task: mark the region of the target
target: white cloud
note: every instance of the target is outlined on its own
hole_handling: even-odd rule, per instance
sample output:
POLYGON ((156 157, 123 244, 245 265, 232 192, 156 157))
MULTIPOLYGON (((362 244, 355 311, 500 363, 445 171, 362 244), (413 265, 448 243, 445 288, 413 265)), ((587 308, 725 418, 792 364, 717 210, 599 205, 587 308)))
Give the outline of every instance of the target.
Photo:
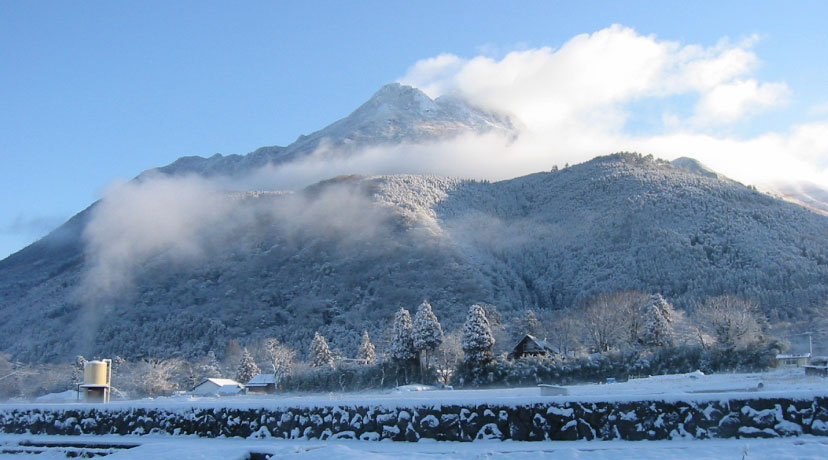
MULTIPOLYGON (((709 48, 659 40, 654 36, 643 36, 628 28, 616 25, 591 34, 582 34, 571 39, 558 49, 547 47, 510 52, 499 60, 483 56, 465 59, 449 54, 422 60, 413 65, 400 81, 422 89, 432 97, 456 91, 484 106, 516 114, 531 128, 539 129, 578 116, 595 117, 590 112, 618 112, 623 104, 643 98, 658 98, 690 94, 701 98, 698 117, 717 117, 718 122, 733 122, 748 114, 750 109, 782 103, 788 87, 783 83, 760 83, 746 77, 758 63, 758 58, 750 49, 756 38, 736 44, 723 40, 709 48)), ((608 128, 620 128, 618 117, 605 120, 608 128)))
POLYGON ((760 84, 753 78, 715 86, 701 98, 696 108, 696 114, 694 118, 694 122, 705 125, 716 123, 737 121, 750 112, 764 108, 782 104, 785 100, 789 91, 786 85, 778 83, 770 83, 760 84))
MULTIPOLYGON (((824 136, 825 123, 786 127, 754 137, 738 137, 738 123, 747 123, 754 114, 785 104, 792 90, 783 82, 762 82, 752 74, 761 61, 751 48, 759 40, 756 35, 736 43, 724 38, 711 47, 667 41, 644 35, 626 27, 616 25, 591 34, 578 35, 556 49, 548 47, 510 52, 500 60, 482 56, 469 59, 447 54, 415 63, 401 81, 425 90, 431 97, 458 92, 477 104, 516 115, 529 129, 519 140, 483 162, 480 148, 467 144, 478 152, 475 169, 486 163, 492 167, 490 176, 502 176, 504 171, 532 172, 565 162, 585 161, 595 156, 621 150, 635 150, 671 159, 680 156, 693 156, 729 176, 748 183, 782 180, 808 180, 828 186, 828 136, 824 136), (645 102, 651 109, 647 120, 653 124, 644 135, 628 128, 642 119, 635 106, 645 102)), ((453 143, 452 152, 468 150, 466 144, 453 143)), ((444 163, 431 169, 446 169, 444 163)))

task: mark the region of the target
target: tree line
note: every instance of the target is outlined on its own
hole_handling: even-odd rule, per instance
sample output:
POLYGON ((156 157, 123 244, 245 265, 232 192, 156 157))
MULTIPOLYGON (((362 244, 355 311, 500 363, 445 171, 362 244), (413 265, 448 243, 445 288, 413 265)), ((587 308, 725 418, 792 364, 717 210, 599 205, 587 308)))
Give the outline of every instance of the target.
MULTIPOLYGON (((414 382, 430 384, 467 386, 535 384, 542 381, 563 383, 601 378, 699 370, 757 369, 769 366, 774 354, 786 349, 786 344, 767 335, 767 323, 755 302, 731 296, 711 297, 690 313, 676 309, 663 297, 632 290, 598 295, 572 309, 560 311, 527 311, 505 323, 494 305, 476 304, 470 306, 461 329, 445 332, 429 301, 422 301, 413 315, 404 307, 396 312, 378 348, 365 330, 353 359, 330 347, 325 337, 316 331, 304 359, 297 359, 300 353, 272 337, 242 346, 236 339, 229 342, 220 360, 213 351, 195 360, 146 358, 130 361, 115 356, 113 363, 113 388, 129 397, 158 396, 189 390, 208 377, 232 378, 244 384, 259 373, 274 373, 282 391, 357 390, 395 386, 414 382), (517 359, 510 353, 515 344, 527 334, 534 336, 549 351, 545 356, 517 359)), ((26 398, 71 388, 82 381, 85 358, 79 356, 75 363, 29 365, 11 362, 6 355, 0 355, 0 396, 26 398)))

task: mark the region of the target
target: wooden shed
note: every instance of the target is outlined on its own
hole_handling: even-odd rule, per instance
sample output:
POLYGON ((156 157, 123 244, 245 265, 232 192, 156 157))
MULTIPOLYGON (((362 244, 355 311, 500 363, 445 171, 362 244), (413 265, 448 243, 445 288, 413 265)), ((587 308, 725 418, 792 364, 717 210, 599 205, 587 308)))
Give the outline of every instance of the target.
POLYGON ((278 380, 274 374, 258 374, 251 379, 245 386, 249 393, 265 393, 270 394, 275 392, 278 380))
POLYGON ((520 340, 509 355, 510 358, 515 359, 519 359, 528 356, 546 356, 554 353, 552 347, 547 344, 546 340, 538 339, 532 335, 526 334, 523 339, 520 340))
POLYGON ((800 354, 780 354, 776 355, 776 367, 783 368, 794 368, 803 367, 808 365, 811 357, 811 353, 804 353, 800 354))

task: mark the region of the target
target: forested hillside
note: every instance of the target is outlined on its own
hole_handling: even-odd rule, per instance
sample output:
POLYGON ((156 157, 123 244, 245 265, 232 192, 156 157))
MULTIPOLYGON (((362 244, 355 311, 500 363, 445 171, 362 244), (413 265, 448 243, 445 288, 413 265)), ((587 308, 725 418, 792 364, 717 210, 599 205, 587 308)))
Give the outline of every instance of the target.
POLYGON ((828 292, 828 218, 681 163, 676 165, 635 154, 614 154, 571 167, 494 183, 426 176, 339 177, 294 193, 245 193, 208 197, 225 213, 191 232, 186 245, 196 248, 185 258, 171 246, 154 247, 117 266, 125 282, 115 285, 101 282, 100 257, 81 235, 100 202, 40 242, 0 262, 0 312, 6 320, 0 325, 0 348, 21 360, 64 360, 77 354, 134 357, 200 356, 212 351, 220 356, 230 340, 246 343, 273 336, 303 352, 318 329, 334 347, 352 356, 367 329, 381 348, 395 310, 414 307, 427 298, 447 331, 461 324, 469 305, 478 302, 494 305, 505 320, 526 310, 546 311, 570 308, 599 293, 633 289, 663 295, 678 309, 690 310, 710 296, 728 294, 756 300, 772 322, 806 320, 825 311, 828 292))

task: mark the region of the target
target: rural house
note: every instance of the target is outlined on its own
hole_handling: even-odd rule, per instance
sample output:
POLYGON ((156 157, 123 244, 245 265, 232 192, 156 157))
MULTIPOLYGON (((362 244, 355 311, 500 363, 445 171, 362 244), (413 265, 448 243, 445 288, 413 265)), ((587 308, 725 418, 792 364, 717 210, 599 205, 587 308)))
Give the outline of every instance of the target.
POLYGON ((544 340, 538 339, 531 335, 527 334, 520 340, 509 355, 510 358, 515 359, 519 359, 528 356, 545 356, 554 353, 553 348, 544 340))
POLYGON ((801 354, 780 354, 776 355, 776 367, 782 368, 801 367, 808 365, 811 357, 811 353, 803 353, 801 354))
POLYGON ((204 395, 225 396, 238 394, 244 390, 244 386, 236 381, 230 379, 216 378, 208 378, 203 381, 194 387, 191 393, 195 395, 204 395))
POLYGON ((251 379, 245 386, 245 387, 249 393, 265 393, 270 394, 276 392, 277 379, 275 374, 258 374, 251 379))

